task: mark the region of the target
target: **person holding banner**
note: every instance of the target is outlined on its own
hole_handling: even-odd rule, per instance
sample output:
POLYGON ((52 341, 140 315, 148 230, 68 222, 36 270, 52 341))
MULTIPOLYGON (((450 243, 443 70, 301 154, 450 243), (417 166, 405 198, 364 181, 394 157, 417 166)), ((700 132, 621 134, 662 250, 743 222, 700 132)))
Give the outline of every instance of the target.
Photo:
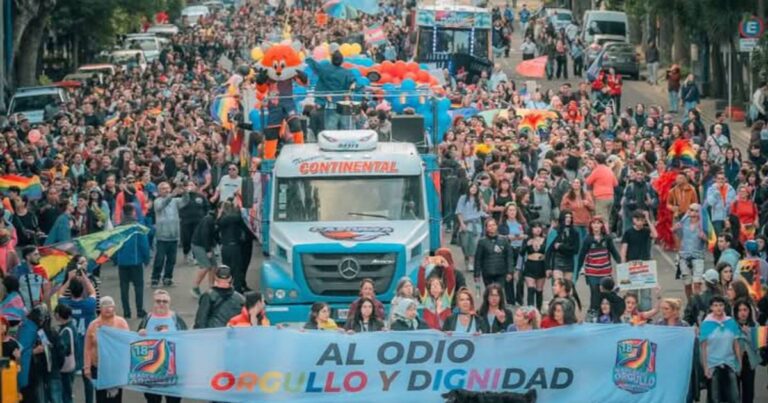
POLYGON ((541 320, 541 328, 544 329, 574 324, 578 322, 576 317, 574 304, 569 300, 562 298, 557 298, 549 303, 549 307, 548 314, 541 320))
POLYGON ((468 289, 462 288, 457 293, 457 304, 458 312, 453 314, 444 322, 442 330, 446 332, 462 334, 485 334, 489 333, 489 325, 485 318, 476 314, 475 309, 474 297, 468 289))
POLYGON ((513 322, 506 330, 506 332, 511 332, 536 330, 540 328, 541 316, 539 312, 535 307, 528 306, 524 306, 517 309, 514 314, 513 322))
MULTIPOLYGON (((638 298, 637 294, 631 292, 626 294, 624 298, 625 306, 625 311, 620 318, 622 323, 629 323, 633 325, 641 325, 645 324, 657 314, 658 310, 658 306, 655 307, 648 311, 640 311, 638 308, 638 298)), ((654 291, 656 295, 656 301, 661 301, 660 290, 658 286, 654 291)))
POLYGON ((490 333, 500 333, 505 331, 512 323, 513 316, 512 311, 507 308, 503 288, 497 284, 493 284, 486 288, 483 296, 483 300, 478 315, 486 320, 489 326, 490 333))
MULTIPOLYGON (((84 360, 83 375, 93 382, 98 378, 99 357, 98 352, 98 341, 97 337, 98 329, 102 327, 111 327, 124 330, 130 330, 129 326, 125 319, 115 314, 115 303, 113 298, 109 296, 105 296, 101 298, 100 305, 101 309, 100 314, 88 327, 86 334, 84 352, 84 360)), ((122 400, 122 389, 96 390, 96 401, 99 403, 120 403, 122 400)))
POLYGON ((369 278, 366 278, 361 281, 360 286, 359 297, 348 307, 348 317, 355 317, 363 298, 370 299, 373 303, 376 310, 376 316, 379 318, 385 318, 385 312, 384 305, 376 299, 375 288, 375 284, 373 280, 369 278))
POLYGON ((242 309, 241 313, 231 318, 227 324, 228 327, 240 327, 263 326, 270 326, 270 323, 265 314, 265 303, 263 295, 256 291, 249 291, 244 294, 245 304, 242 309))
POLYGON ((339 328, 335 321, 330 318, 330 309, 329 305, 323 302, 316 302, 311 306, 309 318, 302 329, 315 330, 337 330, 339 328))
POLYGON ((389 328, 393 331, 401 331, 424 330, 429 329, 426 323, 418 317, 418 304, 415 300, 407 298, 403 298, 399 300, 398 305, 393 307, 394 319, 390 324, 389 328))
POLYGON ((378 312, 375 308, 375 304, 373 299, 366 297, 361 297, 359 300, 358 308, 355 312, 355 314, 348 319, 345 325, 345 329, 349 332, 353 333, 370 332, 374 332, 384 330, 384 323, 378 312))

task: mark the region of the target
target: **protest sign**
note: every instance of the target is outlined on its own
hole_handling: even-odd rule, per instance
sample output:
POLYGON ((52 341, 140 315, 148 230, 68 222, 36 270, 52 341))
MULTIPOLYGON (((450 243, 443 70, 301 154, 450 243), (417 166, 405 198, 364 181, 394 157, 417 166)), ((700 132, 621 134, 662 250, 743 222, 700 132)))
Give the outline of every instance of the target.
POLYGON ((657 267, 655 261, 632 261, 617 265, 616 272, 618 285, 622 291, 627 290, 635 290, 653 288, 658 285, 657 267))
POLYGON ((442 402, 441 394, 454 389, 521 392, 536 388, 540 401, 619 402, 684 401, 689 384, 694 338, 693 328, 674 327, 583 324, 536 331, 485 335, 449 335, 434 331, 360 333, 352 335, 327 331, 305 331, 260 327, 211 329, 153 334, 142 337, 135 333, 103 327, 98 332, 99 364, 98 389, 124 387, 129 389, 209 401, 236 402, 276 400, 283 401, 327 402, 348 401, 383 402, 399 401, 442 402))

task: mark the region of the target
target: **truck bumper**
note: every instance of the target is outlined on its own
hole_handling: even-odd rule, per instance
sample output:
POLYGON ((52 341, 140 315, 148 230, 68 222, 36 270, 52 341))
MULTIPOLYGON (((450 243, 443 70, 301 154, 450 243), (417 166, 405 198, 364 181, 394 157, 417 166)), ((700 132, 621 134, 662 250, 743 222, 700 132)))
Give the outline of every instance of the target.
MULTIPOLYGON (((271 324, 280 324, 280 323, 293 325, 298 324, 302 325, 306 323, 310 315, 311 305, 299 304, 287 304, 283 305, 266 305, 266 314, 271 324)), ((342 323, 346 322, 349 304, 341 303, 329 303, 331 310, 331 318, 338 323, 342 323)))

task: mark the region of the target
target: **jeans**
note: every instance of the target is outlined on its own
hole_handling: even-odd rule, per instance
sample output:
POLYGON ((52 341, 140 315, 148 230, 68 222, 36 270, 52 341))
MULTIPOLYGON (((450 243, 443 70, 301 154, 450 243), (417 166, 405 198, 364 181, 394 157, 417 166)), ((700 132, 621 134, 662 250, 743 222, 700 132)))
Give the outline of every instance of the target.
POLYGON ((121 301, 123 308, 124 314, 126 317, 130 317, 131 313, 129 298, 130 290, 130 284, 132 283, 134 287, 136 310, 138 315, 144 311, 143 306, 144 278, 142 265, 138 265, 136 266, 119 266, 118 269, 121 301))
POLYGON ((585 276, 590 292, 590 301, 589 310, 596 312, 600 315, 601 293, 599 286, 601 281, 603 277, 591 276, 585 276))
POLYGON ((582 76, 582 74, 584 66, 584 60, 583 56, 579 56, 581 57, 574 58, 573 61, 573 75, 578 78, 582 76))
POLYGON ((522 22, 520 23, 521 29, 521 37, 524 38, 525 38, 529 23, 527 22, 522 22))
POLYGON ((691 110, 695 108, 698 104, 699 103, 695 101, 693 102, 684 102, 684 110, 686 114, 691 110))
POLYGON ((153 265, 152 276, 152 280, 160 280, 162 273, 162 277, 169 280, 173 278, 173 272, 176 260, 178 245, 178 241, 157 240, 156 245, 156 252, 153 265))
POLYGON ((83 383, 83 387, 85 398, 85 403, 94 403, 94 388, 93 384, 90 379, 84 376, 81 376, 83 383))
POLYGON ((658 71, 659 63, 657 62, 653 62, 651 63, 647 63, 648 77, 648 81, 653 85, 657 85, 658 81, 657 74, 658 76, 658 71))
POLYGON ((737 380, 735 372, 729 367, 724 365, 722 365, 713 369, 710 381, 710 386, 709 401, 713 403, 722 403, 720 402, 736 403, 740 402, 737 380), (725 398, 727 394, 727 400, 725 398))
POLYGON ((751 403, 754 401, 755 387, 755 369, 752 369, 749 362, 745 351, 742 355, 742 369, 738 377, 738 382, 740 390, 742 403, 751 403))
POLYGON ((568 80, 567 58, 566 56, 557 56, 556 59, 556 76, 559 80, 560 79, 562 74, 564 79, 568 80))
POLYGON ((325 112, 324 130, 347 130, 351 129, 352 125, 352 116, 343 116, 337 112, 335 108, 330 107, 326 107, 325 112))
POLYGON ((61 373, 62 398, 62 403, 73 403, 73 391, 74 373, 61 373))
POLYGON ((59 377, 53 377, 48 379, 48 381, 45 386, 45 391, 46 399, 48 403, 63 403, 63 390, 62 379, 59 377))
POLYGON ((669 111, 675 113, 678 111, 679 99, 679 91, 673 90, 669 90, 668 93, 669 111))

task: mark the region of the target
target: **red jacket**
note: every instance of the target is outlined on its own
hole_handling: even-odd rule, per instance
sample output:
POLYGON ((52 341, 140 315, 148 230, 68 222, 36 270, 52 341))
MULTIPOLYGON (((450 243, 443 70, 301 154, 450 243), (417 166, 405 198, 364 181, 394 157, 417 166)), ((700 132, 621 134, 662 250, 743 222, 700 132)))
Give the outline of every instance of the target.
MULTIPOLYGON (((243 306, 241 313, 233 317, 228 321, 227 326, 230 327, 249 327, 254 326, 250 320, 250 316, 246 308, 243 306)), ((265 315, 262 315, 262 318, 257 326, 270 326, 270 322, 265 315)))
POLYGON ((545 316, 542 320, 540 326, 541 329, 544 329, 558 327, 563 325, 560 324, 556 321, 548 316, 545 316))
POLYGON ((613 96, 620 96, 622 93, 622 80, 621 75, 617 74, 613 75, 608 74, 607 77, 607 84, 610 89, 610 94, 613 96))

